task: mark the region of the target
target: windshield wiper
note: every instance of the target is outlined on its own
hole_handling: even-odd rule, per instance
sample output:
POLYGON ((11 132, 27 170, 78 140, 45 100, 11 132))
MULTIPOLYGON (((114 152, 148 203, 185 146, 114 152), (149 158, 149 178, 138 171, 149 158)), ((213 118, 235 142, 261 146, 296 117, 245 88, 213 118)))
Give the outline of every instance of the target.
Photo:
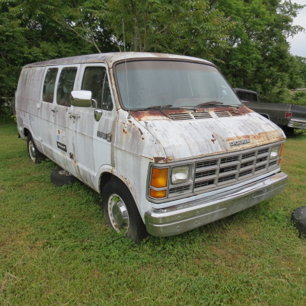
POLYGON ((207 102, 201 103, 197 105, 196 106, 196 107, 211 106, 215 106, 230 107, 238 107, 241 105, 235 104, 237 105, 233 104, 235 105, 228 105, 223 103, 219 101, 209 101, 207 102))
POLYGON ((197 107, 198 106, 177 106, 169 104, 170 105, 160 105, 152 106, 142 109, 144 110, 148 110, 152 109, 155 110, 172 109, 182 109, 193 110, 195 111, 197 107))
POLYGON ((156 105, 143 108, 135 109, 133 110, 154 110, 173 109, 186 109, 197 110, 195 109, 199 107, 210 106, 235 107, 239 107, 239 105, 228 105, 221 103, 223 102, 215 101, 210 101, 202 103, 201 103, 195 106, 176 106, 171 104, 163 105, 156 105))
POLYGON ((208 106, 213 105, 211 106, 218 105, 224 105, 222 102, 218 101, 209 101, 201 103, 195 106, 197 107, 208 106))
POLYGON ((167 104, 169 105, 160 105, 150 106, 142 109, 145 109, 143 110, 151 109, 162 110, 160 109, 170 108, 174 105, 171 104, 167 104))

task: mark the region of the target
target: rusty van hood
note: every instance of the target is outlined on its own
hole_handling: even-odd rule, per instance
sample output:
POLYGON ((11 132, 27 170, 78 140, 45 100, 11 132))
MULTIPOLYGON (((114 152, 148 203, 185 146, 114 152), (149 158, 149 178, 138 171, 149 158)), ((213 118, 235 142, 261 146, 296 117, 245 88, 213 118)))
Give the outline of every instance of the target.
MULTIPOLYGON (((154 157, 154 162, 167 162, 207 156, 215 154, 230 152, 242 150, 284 140, 285 138, 284 134, 280 128, 270 121, 245 107, 242 107, 239 114, 235 114, 230 111, 227 117, 219 117, 213 110, 209 110, 210 118, 198 118, 191 114, 189 119, 185 113, 172 117, 164 112, 154 111, 150 113, 138 112, 132 112, 130 113, 138 122, 145 129, 160 143, 164 150, 166 157, 154 157)), ((223 112, 223 116, 227 115, 223 112)))

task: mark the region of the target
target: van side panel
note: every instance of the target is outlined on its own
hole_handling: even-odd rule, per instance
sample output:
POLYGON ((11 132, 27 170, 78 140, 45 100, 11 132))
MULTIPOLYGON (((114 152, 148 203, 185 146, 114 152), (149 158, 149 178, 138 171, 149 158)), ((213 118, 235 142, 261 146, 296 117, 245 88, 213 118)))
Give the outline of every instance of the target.
MULTIPOLYGON (((31 131, 33 138, 37 140, 38 139, 39 123, 40 97, 42 83, 45 67, 36 67, 34 68, 24 68, 21 73, 16 94, 16 109, 17 123, 19 134, 24 138, 24 129, 31 131)), ((42 148, 39 143, 37 143, 38 150, 42 148)))

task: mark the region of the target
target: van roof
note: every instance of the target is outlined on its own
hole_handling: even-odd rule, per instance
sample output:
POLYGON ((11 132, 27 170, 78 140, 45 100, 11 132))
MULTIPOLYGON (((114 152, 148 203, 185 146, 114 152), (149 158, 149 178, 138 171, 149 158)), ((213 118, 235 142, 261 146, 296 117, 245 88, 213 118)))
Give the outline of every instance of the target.
POLYGON ((102 53, 85 55, 70 57, 54 59, 46 61, 38 62, 29 64, 25 66, 25 68, 46 66, 65 65, 73 64, 96 63, 106 63, 110 68, 116 62, 123 60, 152 58, 157 59, 157 58, 164 59, 192 60, 193 61, 201 62, 212 65, 210 62, 202 59, 188 56, 169 54, 160 53, 138 52, 116 52, 112 53, 102 53))

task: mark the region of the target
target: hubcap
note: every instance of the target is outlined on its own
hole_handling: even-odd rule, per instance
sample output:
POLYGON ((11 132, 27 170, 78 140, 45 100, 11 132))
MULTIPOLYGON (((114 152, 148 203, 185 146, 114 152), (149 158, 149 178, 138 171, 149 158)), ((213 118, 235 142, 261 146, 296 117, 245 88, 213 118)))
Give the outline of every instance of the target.
POLYGON ((113 194, 109 197, 108 202, 108 212, 110 221, 112 226, 117 232, 122 234, 126 234, 129 228, 129 216, 127 208, 124 202, 120 196, 116 194, 113 194))
POLYGON ((36 158, 36 151, 35 146, 32 140, 30 140, 29 143, 29 153, 31 160, 35 162, 36 158))

